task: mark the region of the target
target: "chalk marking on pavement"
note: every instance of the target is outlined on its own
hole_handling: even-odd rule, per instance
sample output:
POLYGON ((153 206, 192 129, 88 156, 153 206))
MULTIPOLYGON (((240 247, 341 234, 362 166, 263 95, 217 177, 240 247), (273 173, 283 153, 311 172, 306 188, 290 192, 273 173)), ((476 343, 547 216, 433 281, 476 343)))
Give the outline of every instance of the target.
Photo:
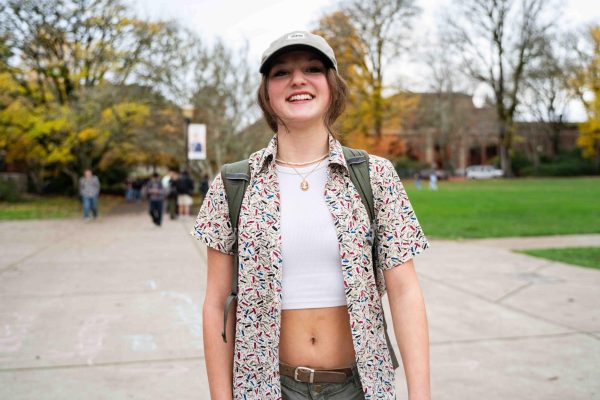
POLYGON ((157 350, 157 346, 154 340, 154 336, 150 334, 138 334, 136 335, 127 335, 125 336, 131 340, 131 347, 132 351, 137 352, 145 352, 157 350))
POLYGON ((93 364, 93 360, 102 349, 105 335, 109 324, 121 317, 113 315, 94 315, 85 319, 83 324, 79 330, 78 334, 77 355, 86 357, 86 362, 89 366, 93 364))
POLYGON ((171 291, 162 291, 160 296, 174 298, 184 303, 185 304, 179 304, 175 307, 179 318, 188 329, 190 333, 195 339, 192 343, 196 348, 201 349, 203 348, 202 335, 202 323, 200 306, 194 303, 189 295, 171 291))
POLYGON ((0 354, 7 353, 14 353, 20 350, 23 342, 29 331, 29 329, 35 317, 31 315, 23 315, 16 313, 5 313, 0 315, 0 354))

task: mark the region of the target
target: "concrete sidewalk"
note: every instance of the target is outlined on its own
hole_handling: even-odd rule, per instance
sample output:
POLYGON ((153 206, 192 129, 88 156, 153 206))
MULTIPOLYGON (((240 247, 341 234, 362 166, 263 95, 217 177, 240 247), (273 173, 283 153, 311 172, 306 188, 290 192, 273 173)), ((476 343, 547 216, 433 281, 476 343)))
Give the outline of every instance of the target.
MULTIPOLYGON (((161 229, 153 226, 147 213, 120 213, 88 223, 79 220, 10 222, 0 224, 0 399, 87 399, 209 399, 202 348, 201 304, 205 287, 205 248, 187 234, 194 220, 165 221, 161 229)), ((430 327, 432 388, 434 400, 553 400, 600 399, 600 381, 597 370, 600 365, 600 271, 576 267, 510 252, 515 243, 527 242, 529 247, 545 247, 550 243, 600 246, 600 234, 533 239, 501 239, 473 241, 432 240, 432 248, 415 260, 427 304, 430 327)), ((402 368, 398 372, 398 400, 407 398, 402 368)))

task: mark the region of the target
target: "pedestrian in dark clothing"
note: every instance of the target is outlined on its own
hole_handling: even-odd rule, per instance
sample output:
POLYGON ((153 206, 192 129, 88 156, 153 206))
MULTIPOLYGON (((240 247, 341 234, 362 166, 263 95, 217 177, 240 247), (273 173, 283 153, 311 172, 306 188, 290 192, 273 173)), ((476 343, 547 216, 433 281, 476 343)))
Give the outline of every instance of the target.
POLYGON ((174 171, 170 171, 170 178, 168 182, 167 203, 167 208, 169 215, 172 220, 176 219, 178 212, 177 201, 178 195, 177 191, 176 184, 178 178, 178 174, 174 171))
POLYGON ((192 195, 194 187, 193 182, 186 171, 183 172, 176 182, 176 187, 178 195, 177 203, 179 207, 179 215, 186 216, 190 216, 190 208, 193 202, 192 195))
POLYGON ((132 183, 133 199, 134 199, 138 202, 140 201, 141 197, 141 191, 144 184, 144 181, 140 178, 136 178, 132 183))
POLYGON ((202 196, 202 201, 206 196, 206 195, 209 189, 209 178, 208 174, 204 174, 200 182, 200 192, 202 196))
POLYGON ((151 180, 147 184, 146 188, 147 194, 149 201, 149 212, 155 225, 160 226, 162 221, 163 206, 164 194, 164 189, 160 180, 159 174, 154 173, 151 180))

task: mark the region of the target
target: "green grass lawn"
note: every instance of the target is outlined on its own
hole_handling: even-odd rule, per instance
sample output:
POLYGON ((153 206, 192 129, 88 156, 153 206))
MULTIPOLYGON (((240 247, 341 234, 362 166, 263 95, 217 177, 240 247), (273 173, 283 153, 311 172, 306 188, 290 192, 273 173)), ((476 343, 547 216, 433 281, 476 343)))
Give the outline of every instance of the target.
MULTIPOLYGON (((78 198, 59 196, 45 196, 43 197, 36 197, 16 203, 0 202, 0 220, 49 219, 76 218, 82 216, 82 206, 78 198)), ((99 214, 102 215, 107 213, 116 205, 122 202, 124 198, 117 196, 101 196, 99 200, 99 214)))
POLYGON ((519 250, 518 252, 534 256, 571 264, 598 269, 600 269, 600 247, 574 247, 570 248, 561 248, 539 249, 519 250))
MULTIPOLYGON (((426 180, 421 190, 416 190, 413 180, 404 181, 412 205, 427 236, 441 238, 475 238, 588 233, 600 233, 600 178, 550 178, 530 179, 521 179, 479 181, 439 182, 439 191, 429 192, 426 180)), ((0 203, 0 220, 15 219, 69 218, 81 216, 81 206, 77 198, 57 197, 42 197, 19 203, 0 203)), ((104 214, 116 204, 122 201, 121 197, 100 196, 100 213, 104 214)), ((197 213, 199 199, 195 199, 192 214, 197 213)))
POLYGON ((596 233, 600 233, 600 178, 540 178, 508 179, 480 181, 441 182, 437 191, 429 191, 425 180, 421 190, 416 189, 413 181, 404 181, 408 195, 426 235, 441 238, 471 238, 596 233))

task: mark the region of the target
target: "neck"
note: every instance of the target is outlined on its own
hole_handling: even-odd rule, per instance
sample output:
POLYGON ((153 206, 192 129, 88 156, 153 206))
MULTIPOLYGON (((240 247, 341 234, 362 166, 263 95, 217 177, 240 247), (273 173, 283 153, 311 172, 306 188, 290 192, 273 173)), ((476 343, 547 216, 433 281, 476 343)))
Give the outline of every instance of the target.
POLYGON ((328 132, 323 125, 305 129, 295 129, 291 127, 289 133, 283 126, 279 127, 277 135, 277 158, 292 163, 301 163, 311 161, 321 157, 329 152, 329 136, 328 132))

